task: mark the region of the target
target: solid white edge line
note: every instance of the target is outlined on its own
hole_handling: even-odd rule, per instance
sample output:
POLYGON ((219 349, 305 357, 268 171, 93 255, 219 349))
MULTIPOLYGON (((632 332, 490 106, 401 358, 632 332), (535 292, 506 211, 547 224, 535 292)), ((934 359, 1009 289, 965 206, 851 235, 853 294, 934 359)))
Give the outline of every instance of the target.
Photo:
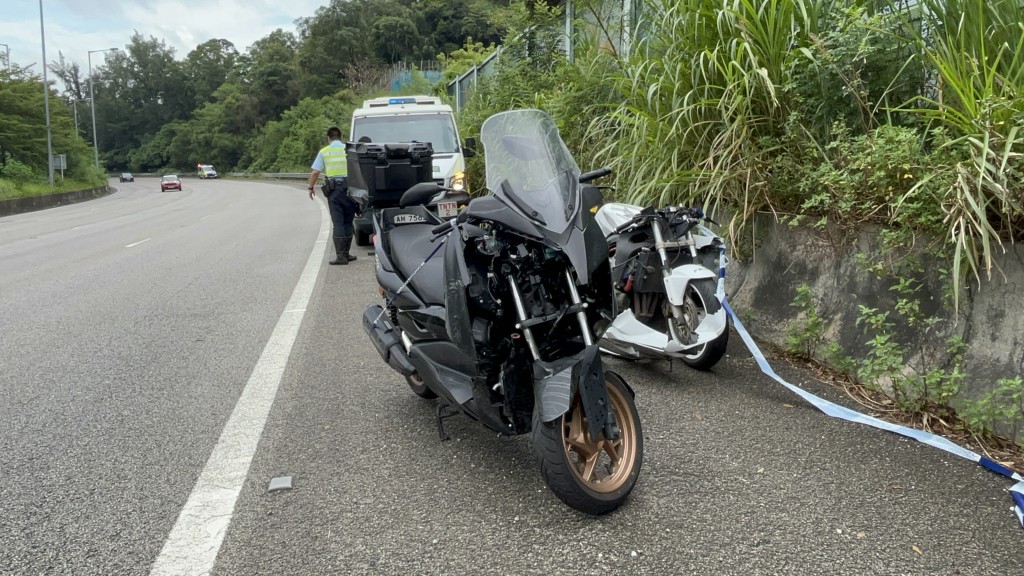
POLYGON ((207 462, 150 571, 150 575, 208 575, 212 570, 233 515, 235 505, 245 480, 304 315, 292 313, 306 308, 322 265, 326 243, 321 241, 329 234, 329 219, 325 204, 320 201, 321 223, 319 234, 297 284, 207 462))
POLYGON ((146 239, 124 246, 127 248, 131 248, 135 246, 139 245, 152 239, 153 238, 146 238, 146 239))

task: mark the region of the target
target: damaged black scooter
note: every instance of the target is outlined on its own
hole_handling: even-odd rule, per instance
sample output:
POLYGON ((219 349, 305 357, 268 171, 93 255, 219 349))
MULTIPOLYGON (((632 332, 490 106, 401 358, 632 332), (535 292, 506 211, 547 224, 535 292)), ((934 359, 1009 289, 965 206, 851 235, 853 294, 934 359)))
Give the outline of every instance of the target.
POLYGON ((443 418, 463 413, 502 435, 531 433, 541 473, 548 487, 566 504, 585 513, 602 514, 616 509, 627 499, 639 476, 643 455, 642 430, 632 391, 620 376, 604 368, 596 341, 615 317, 606 240, 588 207, 596 203, 600 192, 585 183, 610 173, 606 168, 582 175, 549 115, 537 110, 513 110, 489 117, 481 129, 489 196, 474 198, 455 220, 441 221, 423 206, 442 189, 435 183, 416 184, 403 195, 399 207, 375 211, 377 278, 386 304, 368 306, 363 317, 364 328, 385 361, 406 378, 414 393, 424 398, 439 397, 438 427, 444 439, 443 418))

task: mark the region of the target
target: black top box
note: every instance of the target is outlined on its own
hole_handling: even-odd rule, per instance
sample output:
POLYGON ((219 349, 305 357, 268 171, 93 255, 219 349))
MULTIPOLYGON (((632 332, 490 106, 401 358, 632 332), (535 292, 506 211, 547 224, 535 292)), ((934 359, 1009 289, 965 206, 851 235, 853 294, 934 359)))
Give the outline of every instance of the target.
POLYGON ((433 181, 432 148, 431 143, 376 143, 350 142, 346 145, 348 168, 348 184, 351 195, 365 190, 368 201, 367 208, 382 208, 398 206, 402 194, 409 188, 418 183, 433 181))

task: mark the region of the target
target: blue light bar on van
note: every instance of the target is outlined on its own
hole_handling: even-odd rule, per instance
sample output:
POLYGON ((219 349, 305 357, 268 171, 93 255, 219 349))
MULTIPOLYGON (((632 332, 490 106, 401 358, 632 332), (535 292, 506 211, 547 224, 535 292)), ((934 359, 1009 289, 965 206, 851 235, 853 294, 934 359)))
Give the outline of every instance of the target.
POLYGON ((412 104, 416 103, 415 98, 411 97, 405 97, 403 98, 399 97, 391 98, 388 100, 388 104, 412 104))

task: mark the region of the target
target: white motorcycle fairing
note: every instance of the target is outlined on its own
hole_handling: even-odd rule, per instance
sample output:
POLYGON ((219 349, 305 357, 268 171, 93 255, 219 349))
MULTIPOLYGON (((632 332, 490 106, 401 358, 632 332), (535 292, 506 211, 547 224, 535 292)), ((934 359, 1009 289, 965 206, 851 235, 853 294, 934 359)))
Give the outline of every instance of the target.
MULTIPOLYGON (((603 336, 602 346, 606 351, 623 356, 636 358, 642 355, 634 346, 652 352, 657 356, 682 356, 716 339, 727 327, 727 314, 720 306, 717 312, 705 316, 694 332, 696 340, 693 344, 684 345, 671 338, 667 333, 657 331, 645 325, 635 318, 631 309, 624 311, 618 315, 603 336)), ((689 282, 693 280, 717 278, 710 270, 698 265, 684 265, 673 269, 671 274, 664 279, 668 299, 674 305, 682 305, 689 282)))
POLYGON ((634 316, 632 310, 627 310, 619 314, 604 334, 600 345, 603 350, 612 354, 635 359, 644 356, 659 357, 668 356, 683 356, 691 353, 696 349, 716 339, 726 328, 727 317, 724 308, 714 314, 706 316, 696 330, 697 342, 684 347, 664 333, 650 328, 639 321, 634 316))
POLYGON ((686 291, 689 283, 694 280, 704 279, 717 280, 717 276, 705 267, 699 265, 689 264, 676 267, 672 270, 671 274, 664 278, 664 282, 667 296, 671 304, 676 305, 683 305, 686 291))

